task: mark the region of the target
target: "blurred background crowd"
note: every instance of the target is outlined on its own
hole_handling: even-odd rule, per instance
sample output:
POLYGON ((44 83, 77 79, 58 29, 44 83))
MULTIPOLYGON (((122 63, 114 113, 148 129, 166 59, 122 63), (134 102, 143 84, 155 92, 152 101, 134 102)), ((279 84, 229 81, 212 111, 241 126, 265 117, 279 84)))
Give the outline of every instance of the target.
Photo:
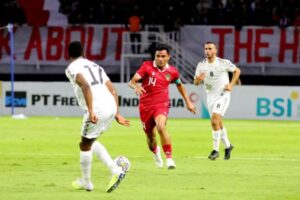
MULTIPOLYGON (((136 0, 60 0, 59 12, 67 17, 69 24, 126 24, 130 15, 139 15, 143 24, 160 24, 164 25, 166 31, 177 30, 180 26, 188 24, 207 25, 234 25, 237 29, 242 28, 242 25, 258 25, 267 26, 276 25, 281 27, 294 26, 299 26, 300 20, 300 1, 294 0, 187 0, 142 0, 144 1, 136 0)), ((2 0, 0 6, 0 24, 5 25, 9 22, 13 22, 20 25, 28 23, 23 7, 29 0, 2 0)))

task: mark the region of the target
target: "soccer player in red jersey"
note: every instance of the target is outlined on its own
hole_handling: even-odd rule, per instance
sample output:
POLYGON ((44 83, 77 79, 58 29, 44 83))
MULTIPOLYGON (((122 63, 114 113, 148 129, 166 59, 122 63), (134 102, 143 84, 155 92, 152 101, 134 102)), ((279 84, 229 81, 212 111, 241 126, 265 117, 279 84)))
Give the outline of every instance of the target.
POLYGON ((140 104, 139 106, 140 116, 144 131, 147 137, 147 142, 149 149, 153 152, 155 161, 159 168, 163 168, 163 161, 160 153, 160 149, 157 144, 156 137, 156 130, 158 131, 162 147, 166 157, 166 165, 168 169, 175 169, 176 167, 174 160, 172 158, 172 151, 171 138, 166 129, 166 125, 169 109, 169 83, 175 83, 179 92, 183 98, 186 104, 188 110, 195 114, 195 108, 188 97, 185 89, 179 77, 179 72, 175 67, 168 64, 170 57, 170 47, 164 44, 159 44, 156 48, 154 61, 145 61, 138 70, 130 81, 129 83, 129 87, 135 90, 136 94, 140 97, 140 104), (142 79, 142 85, 137 83, 142 79))

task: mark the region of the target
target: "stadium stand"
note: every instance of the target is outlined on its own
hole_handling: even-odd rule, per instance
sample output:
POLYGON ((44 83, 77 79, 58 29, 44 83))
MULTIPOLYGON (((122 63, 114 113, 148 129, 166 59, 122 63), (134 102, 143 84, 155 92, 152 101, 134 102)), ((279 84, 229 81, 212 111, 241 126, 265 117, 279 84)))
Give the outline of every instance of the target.
MULTIPOLYGON (((126 24, 128 18, 135 7, 139 7, 140 14, 145 24, 168 24, 167 30, 170 30, 170 22, 179 23, 182 25, 190 24, 201 25, 259 25, 264 26, 279 25, 282 17, 286 17, 287 21, 289 21, 288 25, 294 24, 299 14, 300 2, 295 0, 202 0, 192 0, 188 1, 180 0, 167 0, 163 1, 155 0, 147 0, 143 1, 135 0, 102 0, 98 1, 94 0, 89 1, 81 0, 59 0, 59 8, 58 12, 68 17, 69 24, 126 24)), ((9 22, 20 24, 27 23, 31 25, 47 25, 41 21, 49 15, 46 11, 41 12, 44 0, 33 1, 19 0, 3 0, 0 6, 0 24, 5 25, 9 22), (37 16, 37 11, 41 19, 34 19, 39 21, 34 22, 31 15, 37 16), (35 11, 30 13, 25 10, 35 11), (14 13, 12 16, 10 13, 14 13)), ((173 24, 173 28, 177 27, 173 24)))
MULTIPOLYGON (((3 0, 0 6, 0 25, 4 27, 7 23, 11 22, 19 26, 26 24, 32 26, 47 26, 51 25, 49 22, 50 15, 54 13, 66 24, 74 25, 81 24, 126 24, 130 15, 138 6, 142 23, 151 26, 161 25, 164 32, 178 31, 183 25, 233 25, 237 30, 241 30, 245 25, 264 26, 277 26, 281 28, 285 28, 291 26, 295 26, 298 32, 300 25, 300 1, 294 0, 192 0, 188 1, 184 0, 146 0, 142 1, 136 0, 92 0, 88 1, 82 0, 57 0, 51 2, 58 2, 58 7, 56 11, 49 11, 42 8, 45 0, 32 1, 20 0, 3 0), (39 17, 34 17, 38 14, 39 17)), ((264 84, 275 85, 279 84, 292 85, 300 85, 298 77, 289 75, 280 75, 280 72, 277 76, 253 74, 249 75, 243 73, 242 80, 243 84, 264 84)), ((16 80, 38 80, 41 75, 23 73, 25 74, 16 74, 16 80)), ((55 74, 55 76, 51 72, 43 74, 42 80, 66 80, 63 74, 55 74)), ((119 74, 109 74, 114 81, 119 81, 119 74)), ((9 79, 9 74, 1 73, 1 80, 9 79)))

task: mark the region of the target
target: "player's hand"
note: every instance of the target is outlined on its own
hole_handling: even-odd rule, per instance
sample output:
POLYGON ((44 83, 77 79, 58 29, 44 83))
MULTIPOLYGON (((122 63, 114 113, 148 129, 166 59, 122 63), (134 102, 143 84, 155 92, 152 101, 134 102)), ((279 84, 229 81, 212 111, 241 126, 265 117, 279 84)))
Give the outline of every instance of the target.
POLYGON ((232 89, 232 85, 231 84, 227 84, 227 86, 226 84, 224 90, 227 91, 231 91, 232 89))
POLYGON ((136 94, 139 96, 144 95, 142 94, 146 93, 145 89, 142 87, 138 85, 137 85, 135 89, 136 94))
POLYGON ((206 75, 204 72, 196 76, 196 80, 201 81, 203 81, 205 79, 206 75))
POLYGON ((200 85, 205 78, 206 76, 206 74, 204 72, 202 73, 198 75, 197 74, 194 80, 194 84, 196 85, 200 85))
POLYGON ((95 116, 94 112, 90 112, 89 115, 90 121, 95 124, 97 123, 98 119, 96 115, 95 116))
POLYGON ((187 106, 188 110, 194 114, 196 114, 196 109, 194 105, 190 102, 187 102, 187 106))
POLYGON ((130 121, 124 118, 122 115, 118 114, 115 116, 116 121, 120 124, 128 127, 129 125, 130 127, 130 121))

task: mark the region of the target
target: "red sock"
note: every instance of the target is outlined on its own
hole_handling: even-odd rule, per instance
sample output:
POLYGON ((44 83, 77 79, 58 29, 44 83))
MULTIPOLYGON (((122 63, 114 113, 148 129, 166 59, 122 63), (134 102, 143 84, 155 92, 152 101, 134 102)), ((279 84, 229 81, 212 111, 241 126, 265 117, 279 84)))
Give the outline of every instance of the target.
POLYGON ((157 145, 153 147, 149 147, 150 151, 154 153, 155 155, 157 151, 157 145))
POLYGON ((171 144, 166 144, 162 146, 164 152, 166 156, 166 158, 172 158, 172 148, 171 144))

